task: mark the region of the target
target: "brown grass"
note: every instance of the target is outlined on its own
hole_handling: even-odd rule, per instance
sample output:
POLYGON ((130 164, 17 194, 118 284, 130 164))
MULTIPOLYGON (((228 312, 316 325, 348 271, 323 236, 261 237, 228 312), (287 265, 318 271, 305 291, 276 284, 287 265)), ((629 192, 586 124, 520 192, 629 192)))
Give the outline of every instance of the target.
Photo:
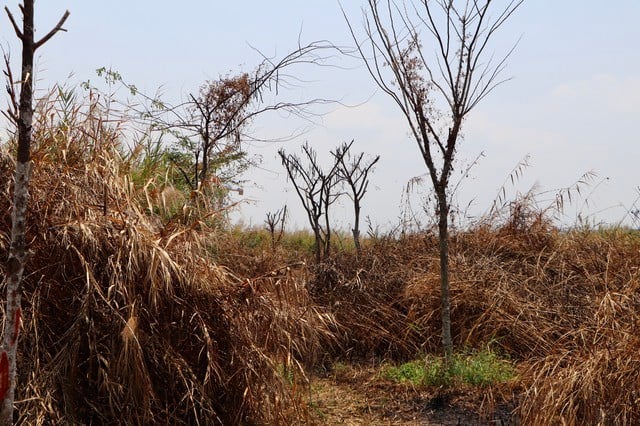
MULTIPOLYGON (((525 424, 636 424, 640 419, 640 339, 636 331, 640 321, 640 234, 625 230, 591 230, 560 232, 543 215, 532 210, 525 216, 510 219, 500 226, 481 225, 472 230, 455 234, 451 244, 452 307, 453 329, 457 348, 492 346, 519 363, 519 377, 516 386, 520 391, 517 413, 525 424)), ((346 354, 376 356, 399 360, 440 349, 438 247, 433 237, 423 235, 376 241, 366 249, 364 257, 358 261, 353 254, 340 254, 330 263, 317 267, 313 285, 315 300, 331 309, 342 328, 340 359, 346 354)))
MULTIPOLYGON (((56 97, 41 102, 36 126, 28 237, 32 253, 24 285, 25 324, 20 347, 17 405, 20 424, 289 424, 307 416, 298 383, 305 383, 301 362, 314 359, 324 340, 332 337, 329 328, 332 318, 310 305, 304 278, 296 269, 284 269, 259 277, 240 278, 209 260, 207 245, 206 210, 174 222, 154 214, 147 188, 162 185, 151 180, 137 186, 124 171, 128 168, 121 142, 124 122, 109 120, 97 97, 86 107, 63 107, 56 97), (281 371, 296 371, 296 380, 291 384, 281 371)), ((1 239, 0 254, 6 257, 12 162, 7 152, 2 152, 1 239)))
MULTIPOLYGON (((131 178, 140 158, 124 149, 127 122, 110 118, 96 96, 85 106, 51 97, 38 105, 28 236, 31 250, 24 290, 24 328, 20 348, 17 408, 21 424, 290 424, 314 422, 307 409, 310 368, 336 361, 406 360, 440 350, 439 277, 436 239, 432 233, 366 239, 361 257, 351 250, 337 250, 333 257, 318 265, 307 264, 308 254, 283 242, 275 247, 250 233, 222 232, 220 213, 205 202, 206 190, 187 194, 171 183, 164 163, 142 177, 131 178)), ((626 230, 588 230, 560 231, 526 199, 507 215, 495 214, 472 229, 453 233, 451 245, 452 316, 457 349, 490 346, 516 361, 520 375, 499 400, 517 404, 516 415, 525 424, 639 424, 640 413, 640 234, 626 230)), ((7 256, 13 166, 8 143, 0 156, 0 256, 7 256)), ((483 410, 491 412, 492 388, 477 394, 483 410)))
MULTIPOLYGON (((454 233, 451 246, 452 313, 455 342, 459 349, 490 346, 517 362, 520 376, 502 400, 514 399, 517 417, 524 424, 636 424, 640 419, 640 340, 636 331, 640 321, 640 234, 625 229, 558 231, 545 214, 526 204, 503 220, 486 221, 468 231, 454 233)), ((338 345, 329 349, 331 359, 355 361, 407 360, 426 352, 440 352, 439 280, 437 242, 431 233, 396 238, 389 237, 366 241, 362 258, 350 251, 339 252, 327 261, 311 268, 310 286, 313 299, 336 318, 338 345)), ((253 257, 257 251, 237 246, 236 251, 253 257)), ((492 409, 490 403, 480 411, 492 409)))

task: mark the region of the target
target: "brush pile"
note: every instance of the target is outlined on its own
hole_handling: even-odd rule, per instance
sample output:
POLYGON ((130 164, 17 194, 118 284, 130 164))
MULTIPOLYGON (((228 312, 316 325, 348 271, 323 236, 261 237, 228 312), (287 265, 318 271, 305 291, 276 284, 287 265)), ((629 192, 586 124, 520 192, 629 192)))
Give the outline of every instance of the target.
MULTIPOLYGON (((307 415, 301 396, 302 361, 313 359, 330 334, 331 318, 310 305, 303 274, 286 269, 256 278, 239 277, 212 262, 207 254, 209 227, 192 212, 177 219, 161 217, 162 172, 142 182, 134 182, 131 171, 143 159, 125 151, 123 122, 111 119, 94 94, 85 108, 62 92, 38 103, 33 152, 34 169, 30 187, 31 195, 27 230, 31 255, 25 273, 23 305, 24 330, 20 342, 17 395, 19 424, 292 424, 307 415)), ((0 157, 0 220, 1 226, 0 257, 7 257, 14 166, 8 143, 0 157)))
POLYGON ((401 241, 383 238, 365 246, 360 257, 354 252, 343 252, 312 268, 311 292, 316 303, 326 307, 336 319, 339 325, 336 335, 339 342, 336 352, 332 354, 335 358, 355 361, 387 358, 402 361, 413 359, 416 355, 437 347, 438 334, 417 326, 410 311, 411 303, 407 303, 404 293, 410 278, 424 273, 424 254, 432 239, 424 236, 408 236, 401 241))

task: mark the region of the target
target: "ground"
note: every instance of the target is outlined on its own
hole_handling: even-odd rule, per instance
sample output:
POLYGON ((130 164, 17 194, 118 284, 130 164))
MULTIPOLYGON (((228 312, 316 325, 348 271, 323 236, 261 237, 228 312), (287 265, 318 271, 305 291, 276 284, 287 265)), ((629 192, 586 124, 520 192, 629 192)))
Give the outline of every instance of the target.
POLYGON ((350 366, 338 364, 329 372, 316 375, 312 380, 309 398, 310 412, 312 423, 325 425, 427 425, 518 425, 517 419, 510 412, 509 403, 500 398, 492 396, 492 390, 447 390, 439 388, 420 389, 404 384, 393 383, 381 377, 379 368, 374 367, 350 366), (496 399, 501 399, 500 403, 491 403, 496 399))

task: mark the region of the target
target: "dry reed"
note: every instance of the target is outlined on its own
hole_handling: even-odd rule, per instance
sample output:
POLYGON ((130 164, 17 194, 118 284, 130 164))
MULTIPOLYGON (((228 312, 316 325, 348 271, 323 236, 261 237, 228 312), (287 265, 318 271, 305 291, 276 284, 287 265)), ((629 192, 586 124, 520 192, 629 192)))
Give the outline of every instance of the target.
MULTIPOLYGON (((528 205, 510 216, 501 224, 484 222, 469 231, 454 233, 451 244, 452 325, 457 348, 479 348, 488 344, 519 363, 519 377, 508 392, 518 393, 517 416, 525 424, 636 424, 640 419, 640 341, 636 330, 640 322, 640 236, 635 230, 588 230, 558 231, 544 213, 528 205)), ((395 359, 405 359, 425 351, 440 352, 439 278, 437 244, 432 236, 424 235, 372 242, 359 261, 344 255, 327 272, 325 264, 316 277, 316 286, 324 286, 316 300, 330 306, 346 335, 342 335, 343 349, 353 353, 372 353, 395 359)))
MULTIPOLYGON (((39 102, 36 117, 28 235, 31 252, 25 283, 24 330, 20 353, 17 406, 20 424, 287 424, 306 418, 306 407, 301 398, 300 384, 304 384, 303 360, 314 359, 322 342, 330 337, 331 317, 310 306, 303 276, 291 270, 275 271, 273 276, 241 278, 211 261, 208 252, 210 230, 207 226, 208 211, 191 209, 179 222, 155 213, 162 207, 149 189, 168 187, 158 176, 141 183, 131 180, 132 159, 124 143, 127 122, 110 116, 99 96, 91 93, 86 105, 55 94, 39 102), (282 371, 296 372, 295 381, 288 380, 282 371)), ((2 193, 0 197, 2 232, 1 256, 6 256, 12 162, 7 150, 1 156, 2 193)))

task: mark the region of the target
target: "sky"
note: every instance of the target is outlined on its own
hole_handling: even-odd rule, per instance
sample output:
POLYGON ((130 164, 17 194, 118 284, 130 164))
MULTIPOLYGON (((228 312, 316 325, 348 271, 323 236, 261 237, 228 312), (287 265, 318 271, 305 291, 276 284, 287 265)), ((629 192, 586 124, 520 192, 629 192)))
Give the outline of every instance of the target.
MULTIPOLYGON (((463 129, 464 136, 458 152, 458 171, 484 153, 456 193, 455 201, 472 216, 487 212, 503 184, 510 198, 536 185, 537 192, 551 191, 539 197, 542 207, 553 202, 554 190, 573 185, 586 171, 598 174, 561 218, 566 225, 575 222, 577 213, 593 222, 614 224, 624 220, 640 194, 638 119, 640 115, 640 53, 635 43, 640 39, 640 1, 634 0, 597 1, 593 0, 527 0, 493 40, 492 49, 499 56, 518 43, 503 76, 513 78, 498 88, 471 113, 463 129), (513 186, 509 181, 510 172, 528 155, 530 165, 513 186)), ((60 33, 37 52, 37 88, 42 91, 59 81, 72 85, 84 81, 99 82, 95 69, 110 66, 145 93, 153 93, 161 86, 166 100, 176 103, 209 79, 255 68, 263 55, 280 57, 294 49, 299 41, 328 40, 340 46, 354 45, 337 0, 210 1, 120 0, 104 1, 60 0, 36 2, 36 34, 45 35, 68 8, 71 14, 65 26, 67 33, 60 33)), ((254 122, 252 132, 258 138, 282 138, 306 126, 306 133, 291 141, 249 144, 249 151, 263 160, 260 166, 246 173, 241 207, 232 217, 247 225, 262 226, 266 213, 288 204, 291 228, 305 227, 305 215, 278 159, 277 150, 282 147, 288 152, 297 152, 299 145, 308 139, 323 159, 340 142, 355 140, 353 150, 382 156, 372 175, 370 189, 364 200, 363 217, 370 217, 373 224, 388 228, 397 224, 405 205, 404 191, 409 181, 427 172, 398 108, 377 88, 360 63, 347 58, 333 58, 332 62, 340 67, 300 69, 304 83, 283 95, 289 99, 331 98, 342 102, 324 109, 311 127, 286 116, 271 116, 254 122)), ((6 18, 0 28, 0 43, 16 60, 20 49, 6 18)), ((361 28, 363 0, 342 0, 345 12, 356 29, 361 28)), ((348 200, 333 213, 338 227, 349 229, 352 219, 348 200)), ((417 212, 429 187, 427 181, 412 192, 411 207, 417 212)), ((18 14, 17 1, 3 2, 18 14)))

